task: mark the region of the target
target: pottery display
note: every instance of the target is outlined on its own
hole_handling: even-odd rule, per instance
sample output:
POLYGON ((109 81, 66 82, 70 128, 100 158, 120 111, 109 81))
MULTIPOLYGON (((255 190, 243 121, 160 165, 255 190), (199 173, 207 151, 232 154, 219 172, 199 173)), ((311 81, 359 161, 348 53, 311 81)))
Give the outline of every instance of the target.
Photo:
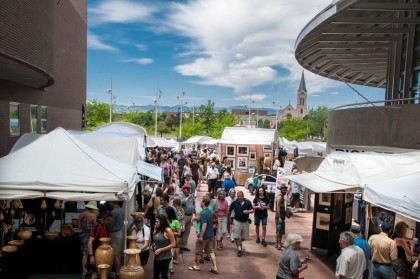
POLYGON ((119 278, 122 279, 144 279, 144 270, 140 265, 136 263, 136 255, 140 254, 140 249, 128 249, 124 250, 124 252, 127 256, 127 263, 120 269, 119 274, 119 278))
POLYGON ((47 239, 52 240, 56 239, 58 236, 58 232, 45 232, 44 235, 47 239))
POLYGON ((12 240, 7 243, 10 245, 20 246, 24 244, 24 240, 12 240))
POLYGON ((14 208, 10 208, 9 213, 10 217, 14 217, 16 212, 14 208))
POLYGON ((99 239, 101 243, 101 245, 96 249, 95 254, 95 260, 97 268, 100 264, 108 264, 110 268, 107 268, 107 274, 109 274, 113 265, 114 259, 114 251, 110 245, 109 244, 112 238, 108 237, 103 237, 99 239))
POLYGON ((41 203, 40 209, 41 208, 42 210, 46 210, 47 208, 47 204, 45 199, 43 199, 41 203))
POLYGON ((56 200, 53 206, 56 210, 57 208, 57 210, 61 208, 61 201, 60 200, 56 200))
POLYGON ((24 223, 28 226, 30 226, 34 224, 35 222, 35 216, 32 214, 26 214, 26 216, 24 218, 24 223))
POLYGON ((100 279, 107 279, 107 270, 110 266, 107 264, 101 264, 99 265, 98 266, 98 272, 100 276, 100 279))
POLYGON ((12 208, 16 210, 17 209, 20 207, 20 200, 16 199, 15 199, 11 201, 10 206, 12 208))
POLYGON ((9 253, 10 252, 15 252, 18 248, 18 246, 12 245, 6 245, 2 247, 2 251, 5 252, 9 253))
POLYGON ((26 240, 30 239, 32 236, 32 232, 26 229, 22 229, 18 231, 17 235, 19 239, 26 240))
MULTIPOLYGON (((131 236, 127 236, 128 245, 127 246, 128 249, 138 249, 136 242, 138 238, 138 236, 134 235, 129 235, 131 236)), ((136 256, 136 262, 139 266, 140 264, 140 257, 138 253, 136 256)))
POLYGON ((67 223, 61 226, 61 234, 65 237, 73 236, 74 235, 73 226, 71 224, 67 223))
POLYGON ((0 210, 0 222, 4 220, 4 216, 2 212, 2 210, 0 210))

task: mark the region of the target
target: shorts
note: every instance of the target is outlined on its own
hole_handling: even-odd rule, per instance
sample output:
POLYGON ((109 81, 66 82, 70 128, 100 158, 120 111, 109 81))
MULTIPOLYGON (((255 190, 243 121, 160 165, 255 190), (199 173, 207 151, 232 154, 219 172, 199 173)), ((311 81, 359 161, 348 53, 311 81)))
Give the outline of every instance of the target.
POLYGON ((109 233, 109 237, 111 238, 110 245, 113 249, 115 253, 116 254, 120 254, 122 250, 122 230, 120 231, 109 233))
POLYGON ((254 215, 254 224, 256 225, 260 225, 261 222, 263 226, 266 226, 267 224, 267 217, 269 216, 262 216, 254 215))
POLYGON ((276 221, 276 235, 285 235, 285 220, 281 221, 283 222, 281 224, 277 219, 276 221))
POLYGON ((395 274, 396 275, 400 277, 406 277, 408 276, 407 267, 407 263, 406 259, 398 259, 392 264, 393 266, 393 267, 395 274))
POLYGON ((233 222, 233 230, 232 237, 235 239, 242 238, 240 239, 244 240, 249 238, 249 223, 247 222, 241 222, 234 219, 233 222))
POLYGON ((213 246, 214 238, 212 237, 213 238, 202 240, 204 241, 199 241, 197 238, 195 250, 196 255, 202 255, 204 250, 207 255, 211 255, 209 254, 214 253, 213 246))

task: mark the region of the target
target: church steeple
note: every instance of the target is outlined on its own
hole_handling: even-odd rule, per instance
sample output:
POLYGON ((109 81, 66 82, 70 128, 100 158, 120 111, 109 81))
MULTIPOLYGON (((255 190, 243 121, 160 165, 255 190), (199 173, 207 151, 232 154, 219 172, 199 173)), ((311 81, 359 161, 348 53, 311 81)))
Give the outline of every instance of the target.
POLYGON ((307 92, 305 80, 304 76, 304 72, 302 69, 302 74, 300 84, 298 91, 299 92, 303 91, 307 92))

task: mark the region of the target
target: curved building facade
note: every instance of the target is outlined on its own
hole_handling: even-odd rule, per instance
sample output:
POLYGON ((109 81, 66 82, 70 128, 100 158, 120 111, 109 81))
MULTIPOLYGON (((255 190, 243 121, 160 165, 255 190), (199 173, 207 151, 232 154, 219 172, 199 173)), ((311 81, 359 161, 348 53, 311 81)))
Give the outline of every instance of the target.
POLYGON ((385 93, 380 103, 367 103, 368 107, 334 110, 329 114, 328 148, 342 145, 383 146, 416 149, 420 149, 420 125, 418 120, 420 116, 419 97, 420 61, 420 0, 335 0, 306 25, 297 38, 295 46, 295 55, 298 62, 306 69, 318 75, 348 83, 383 88, 385 93))
POLYGON ((84 128, 84 111, 86 100, 86 59, 87 37, 87 7, 86 1, 71 0, 65 1, 45 1, 41 0, 27 1, 4 0, 0 12, 0 53, 0 90, 0 157, 6 155, 17 140, 24 133, 46 133, 60 126, 66 129, 80 130, 84 128))

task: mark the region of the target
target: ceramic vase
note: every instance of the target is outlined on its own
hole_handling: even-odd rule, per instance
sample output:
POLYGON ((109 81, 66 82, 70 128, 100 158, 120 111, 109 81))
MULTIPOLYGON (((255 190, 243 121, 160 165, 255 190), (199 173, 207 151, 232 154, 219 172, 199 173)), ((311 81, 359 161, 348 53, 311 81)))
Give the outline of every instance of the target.
POLYGON ((107 279, 107 270, 110 266, 107 264, 101 264, 99 265, 98 266, 98 270, 100 277, 100 279, 107 279))
POLYGON ((99 239, 101 243, 101 244, 97 249, 95 253, 95 259, 96 265, 97 267, 102 264, 108 264, 109 266, 107 269, 107 274, 109 274, 113 265, 114 257, 114 252, 112 248, 109 244, 111 240, 112 239, 108 237, 104 237, 99 239))
MULTIPOLYGON (((128 246, 127 248, 130 249, 138 249, 136 242, 138 238, 138 236, 134 235, 130 235, 132 236, 127 236, 128 246)), ((140 265, 140 258, 139 254, 138 254, 136 254, 136 264, 140 265)), ((142 251, 138 252, 140 253, 142 251)))
POLYGON ((140 249, 127 249, 123 251, 126 254, 127 258, 127 263, 120 269, 119 274, 119 278, 122 279, 144 279, 144 270, 140 265, 136 263, 136 255, 140 254, 140 249))

